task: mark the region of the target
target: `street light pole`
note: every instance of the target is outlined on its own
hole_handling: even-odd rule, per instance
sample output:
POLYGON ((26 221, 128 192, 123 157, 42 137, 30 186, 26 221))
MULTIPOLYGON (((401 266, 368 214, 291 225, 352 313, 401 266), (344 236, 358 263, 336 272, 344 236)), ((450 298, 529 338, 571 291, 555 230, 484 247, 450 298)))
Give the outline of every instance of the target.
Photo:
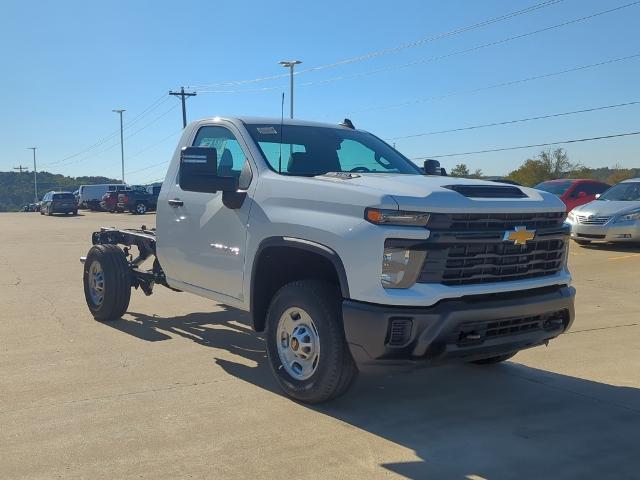
POLYGON ((292 61, 280 61, 279 64, 286 68, 290 68, 290 118, 293 119, 294 115, 294 66, 303 63, 299 60, 294 60, 292 61))
POLYGON ((37 175, 36 156, 36 149, 39 147, 29 147, 26 149, 31 149, 33 152, 34 175, 34 193, 35 203, 39 202, 38 201, 37 175))
POLYGON ((118 113, 120 118, 120 133, 121 153, 121 157, 122 177, 122 181, 123 185, 125 182, 124 159, 123 135, 123 112, 127 111, 126 110, 122 109, 116 109, 111 111, 115 112, 113 113, 118 113))

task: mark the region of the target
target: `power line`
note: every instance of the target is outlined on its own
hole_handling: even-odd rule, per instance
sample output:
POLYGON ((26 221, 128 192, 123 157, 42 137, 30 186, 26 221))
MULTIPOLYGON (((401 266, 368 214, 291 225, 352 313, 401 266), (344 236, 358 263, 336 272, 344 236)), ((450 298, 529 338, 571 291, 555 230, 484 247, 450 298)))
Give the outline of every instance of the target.
MULTIPOLYGON (((75 158, 81 155, 97 148, 103 145, 119 135, 120 130, 118 129, 89 146, 77 152, 56 161, 50 162, 42 166, 41 168, 57 165, 70 159, 75 158)), ((151 104, 125 124, 124 129, 126 130, 136 123, 142 118, 150 113, 169 99, 170 97, 164 94, 152 102, 151 104)))
POLYGON ((472 89, 457 91, 437 96, 420 98, 406 101, 399 103, 361 109, 348 112, 350 114, 363 112, 396 108, 448 98, 453 96, 476 93, 487 90, 499 88, 556 76, 619 62, 637 58, 640 57, 640 53, 616 58, 563 70, 540 75, 533 76, 472 89))
MULTIPOLYGON (((101 150, 96 152, 91 152, 87 155, 72 161, 67 162, 57 166, 60 167, 64 167, 73 164, 81 162, 101 155, 111 150, 119 145, 119 139, 117 142, 112 144, 101 150)), ((129 139, 150 126, 177 108, 179 104, 175 104, 167 110, 137 130, 130 134, 124 137, 125 140, 129 139)))
POLYGON ((630 102, 622 103, 572 111, 538 116, 524 118, 512 120, 497 122, 483 124, 464 127, 413 134, 386 138, 386 140, 398 140, 448 133, 464 131, 496 126, 508 125, 523 122, 552 118, 576 114, 586 113, 608 109, 616 108, 640 104, 640 101, 632 101, 630 102))
POLYGON ((640 4, 640 0, 634 2, 564 22, 547 27, 486 43, 442 55, 424 58, 401 64, 390 65, 367 71, 348 74, 311 82, 300 83, 299 86, 307 86, 330 83, 343 80, 363 77, 424 64, 429 63, 491 47, 499 45, 567 26, 592 19, 607 14, 626 8, 640 4))
MULTIPOLYGON (((322 65, 307 68, 296 72, 296 75, 332 68, 363 61, 389 54, 416 47, 439 40, 470 31, 533 12, 562 2, 564 0, 548 0, 531 6, 472 24, 429 36, 410 42, 396 46, 370 52, 357 56, 322 65)), ((249 84, 278 79, 285 78, 288 74, 279 74, 250 79, 222 82, 214 84, 196 85, 191 85, 187 88, 199 89, 214 88, 249 84)))
POLYGON ((509 147, 505 147, 475 151, 437 155, 430 155, 417 157, 413 157, 413 160, 422 160, 430 158, 440 158, 478 154, 507 151, 530 148, 567 144, 616 138, 636 135, 640 134, 640 131, 609 135, 586 138, 551 142, 509 147))
MULTIPOLYGON (((300 83, 299 86, 307 87, 308 86, 319 85, 357 78, 365 77, 399 69, 407 68, 438 61, 455 56, 469 53, 483 49, 500 45, 517 40, 549 31, 585 21, 640 4, 640 0, 577 18, 543 28, 512 36, 441 55, 418 59, 410 62, 399 64, 385 66, 371 70, 341 75, 325 79, 300 83)), ((230 93, 258 93, 282 89, 285 86, 274 86, 252 89, 212 90, 205 87, 199 92, 204 93, 232 94, 230 93)))

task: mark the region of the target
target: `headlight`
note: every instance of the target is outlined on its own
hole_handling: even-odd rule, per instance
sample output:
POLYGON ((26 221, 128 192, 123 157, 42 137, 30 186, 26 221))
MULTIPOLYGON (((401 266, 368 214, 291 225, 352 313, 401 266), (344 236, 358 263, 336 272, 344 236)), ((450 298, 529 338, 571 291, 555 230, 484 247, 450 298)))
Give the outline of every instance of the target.
POLYGON ((408 288, 414 285, 418 278, 427 255, 427 251, 423 248, 416 248, 415 242, 409 241, 395 240, 391 239, 386 241, 383 256, 381 282, 384 288, 408 288))
POLYGON ((625 214, 619 215, 614 218, 613 223, 616 223, 629 221, 640 220, 640 210, 636 210, 625 214))
POLYGON ((384 225, 411 226, 418 226, 422 227, 426 226, 429 219, 429 213, 393 210, 372 208, 366 208, 365 211, 364 218, 368 221, 375 224, 384 225))

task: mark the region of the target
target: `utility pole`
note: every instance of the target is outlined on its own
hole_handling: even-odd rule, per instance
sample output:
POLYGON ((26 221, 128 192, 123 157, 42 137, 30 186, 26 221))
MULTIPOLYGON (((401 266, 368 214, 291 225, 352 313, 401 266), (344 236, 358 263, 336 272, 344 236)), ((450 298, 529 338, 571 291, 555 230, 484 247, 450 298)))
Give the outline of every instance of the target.
POLYGON ((195 92, 185 92, 184 87, 181 87, 180 92, 176 92, 170 91, 169 95, 173 96, 177 96, 181 97, 182 108, 183 124, 183 128, 185 128, 187 124, 186 109, 186 97, 196 96, 198 94, 195 92))
POLYGON ((126 110, 122 109, 116 109, 111 111, 115 112, 113 113, 118 113, 120 118, 120 132, 121 154, 121 159, 122 177, 122 181, 123 185, 125 182, 124 159, 123 135, 123 112, 127 111, 126 110))
POLYGON ((14 170, 19 170, 20 173, 26 172, 28 171, 28 167, 25 167, 21 165, 17 166, 19 167, 13 167, 14 170))
POLYGON ((290 68, 290 118, 293 119, 294 115, 294 71, 295 65, 301 64, 303 62, 299 60, 294 60, 292 61, 280 61, 279 64, 286 68, 290 68))
POLYGON ((36 154, 36 149, 39 147, 29 147, 26 149, 31 149, 33 152, 33 162, 34 168, 33 166, 34 178, 34 193, 35 203, 39 202, 38 201, 38 196, 37 179, 37 175, 36 154))

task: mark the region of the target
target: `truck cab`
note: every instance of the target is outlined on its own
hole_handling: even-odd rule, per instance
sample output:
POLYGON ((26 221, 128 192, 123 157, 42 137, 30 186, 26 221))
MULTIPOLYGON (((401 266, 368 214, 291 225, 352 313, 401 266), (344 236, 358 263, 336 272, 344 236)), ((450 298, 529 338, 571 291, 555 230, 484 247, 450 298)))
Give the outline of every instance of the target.
MULTIPOLYGON (((188 124, 171 161, 158 199, 156 231, 129 232, 106 229, 93 235, 94 246, 109 245, 110 255, 120 256, 113 244, 135 245, 157 258, 152 272, 139 272, 137 259, 118 263, 132 268, 132 284, 148 292, 154 283, 198 295, 251 312, 254 330, 265 333, 267 352, 274 376, 287 394, 298 400, 313 403, 332 399, 346 391, 360 369, 392 368, 460 360, 484 364, 504 361, 523 349, 544 344, 566 331, 574 320, 574 293, 566 263, 569 231, 564 204, 553 194, 524 187, 448 177, 433 173, 433 160, 423 170, 373 134, 355 129, 349 120, 337 125, 294 120, 214 117, 188 124)), ((99 320, 116 318, 127 310, 122 301, 103 311, 91 303, 91 266, 101 268, 89 254, 85 262, 85 291, 90 309, 99 320)))

